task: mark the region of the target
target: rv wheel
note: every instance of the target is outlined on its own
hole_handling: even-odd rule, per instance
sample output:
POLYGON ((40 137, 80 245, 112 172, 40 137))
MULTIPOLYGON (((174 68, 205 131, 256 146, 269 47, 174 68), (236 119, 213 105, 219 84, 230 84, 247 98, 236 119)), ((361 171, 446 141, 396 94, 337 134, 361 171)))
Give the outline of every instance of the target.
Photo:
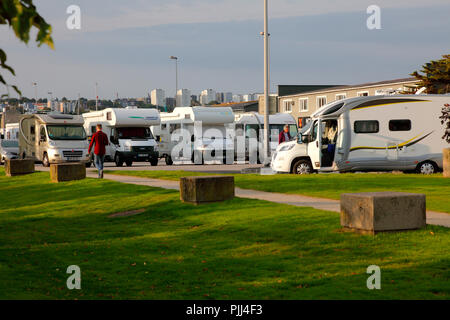
POLYGON ((426 161, 422 163, 420 163, 417 167, 417 172, 423 174, 427 175, 436 173, 437 171, 436 165, 432 162, 430 161, 426 161))
POLYGON ((127 160, 126 162, 126 166, 129 167, 131 167, 133 163, 131 160, 127 160))
POLYGON ((301 160, 299 160, 294 164, 293 169, 293 174, 309 174, 313 173, 313 169, 311 164, 310 161, 303 159, 301 160))
POLYGON ((45 153, 43 156, 43 158, 42 163, 44 167, 49 167, 50 165, 48 157, 49 156, 45 153))
POLYGON ((158 160, 160 159, 156 158, 151 158, 150 161, 151 166, 157 166, 158 164, 158 160))
POLYGON ((166 165, 173 165, 173 161, 171 157, 172 156, 166 156, 165 159, 166 165))
POLYGON ((117 167, 122 167, 123 165, 123 161, 118 153, 115 156, 115 163, 117 167))

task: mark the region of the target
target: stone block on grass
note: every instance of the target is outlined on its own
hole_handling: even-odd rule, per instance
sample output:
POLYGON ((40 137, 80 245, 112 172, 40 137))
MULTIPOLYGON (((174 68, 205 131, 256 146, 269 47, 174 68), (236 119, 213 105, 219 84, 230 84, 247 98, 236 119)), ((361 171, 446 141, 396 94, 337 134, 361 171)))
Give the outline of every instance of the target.
POLYGON ((419 194, 395 192, 371 192, 367 193, 341 194, 341 225, 345 228, 374 234, 381 232, 411 230, 420 229, 426 227, 426 198, 424 194, 419 194))
POLYGON ((235 195, 234 176, 198 176, 196 177, 182 177, 180 180, 180 197, 183 202, 198 204, 216 202, 228 200, 234 198, 235 195))
POLYGON ((56 183, 60 182, 64 182, 77 180, 81 180, 86 178, 86 167, 84 163, 63 163, 59 164, 50 164, 50 171, 51 181, 56 183))
POLYGON ((447 178, 450 178, 450 148, 447 148, 443 150, 443 176, 447 178))
POLYGON ((30 174, 35 172, 35 165, 34 160, 30 160, 26 159, 25 160, 17 159, 14 159, 10 160, 6 160, 5 163, 5 174, 10 177, 14 176, 30 174))

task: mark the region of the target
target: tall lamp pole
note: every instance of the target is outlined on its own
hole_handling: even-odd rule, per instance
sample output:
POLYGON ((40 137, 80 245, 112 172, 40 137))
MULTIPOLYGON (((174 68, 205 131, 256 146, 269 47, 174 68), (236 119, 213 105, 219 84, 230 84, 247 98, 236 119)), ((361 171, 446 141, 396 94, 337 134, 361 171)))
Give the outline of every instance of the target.
POLYGON ((170 56, 170 59, 175 61, 176 80, 175 83, 176 81, 175 89, 176 87, 175 96, 175 106, 177 106, 177 101, 178 85, 178 57, 174 56, 170 56))
POLYGON ((270 35, 268 29, 268 0, 264 0, 264 33, 263 31, 264 39, 264 158, 265 156, 264 163, 266 165, 268 165, 270 161, 270 136, 269 113, 269 92, 270 88, 269 81, 269 37, 270 35))
POLYGON ((98 84, 96 81, 95 86, 96 103, 96 111, 98 111, 98 84))

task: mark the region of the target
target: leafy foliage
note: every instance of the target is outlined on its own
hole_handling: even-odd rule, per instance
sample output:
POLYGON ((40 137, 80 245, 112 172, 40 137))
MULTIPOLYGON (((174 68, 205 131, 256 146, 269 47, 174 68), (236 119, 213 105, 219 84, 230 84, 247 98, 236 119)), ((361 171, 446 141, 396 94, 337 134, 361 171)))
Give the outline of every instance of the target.
POLYGON ((446 54, 448 55, 443 55, 443 59, 435 61, 431 61, 422 66, 421 75, 417 70, 410 75, 415 77, 420 80, 419 87, 427 87, 427 94, 444 94, 450 92, 450 54, 446 54))
MULTIPOLYGON (((37 28, 38 32, 35 40, 40 47, 43 43, 53 49, 54 47, 53 40, 51 36, 52 28, 37 11, 35 5, 33 4, 33 0, 0 0, 0 24, 9 25, 13 30, 17 38, 27 44, 30 39, 30 32, 33 27, 37 28)), ((15 76, 15 72, 13 68, 6 64, 7 56, 4 50, 0 49, 0 67, 9 71, 13 75, 15 76)), ((0 73, 0 82, 7 87, 12 87, 21 96, 21 92, 16 85, 8 85, 0 73)))
POLYGON ((443 137, 441 137, 449 143, 450 143, 450 104, 445 104, 442 110, 442 115, 440 116, 441 122, 444 126, 445 123, 446 127, 445 132, 443 137))

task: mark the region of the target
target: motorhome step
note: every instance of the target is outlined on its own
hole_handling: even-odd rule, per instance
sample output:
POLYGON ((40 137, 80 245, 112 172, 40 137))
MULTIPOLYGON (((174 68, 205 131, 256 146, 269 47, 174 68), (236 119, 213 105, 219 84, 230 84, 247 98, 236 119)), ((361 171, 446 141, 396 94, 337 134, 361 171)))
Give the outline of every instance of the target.
POLYGON ((180 197, 183 202, 198 204, 216 202, 228 200, 234 198, 235 194, 234 176, 198 176, 196 177, 182 177, 180 180, 180 197))
POLYGON ((51 182, 64 182, 68 181, 81 180, 86 178, 86 167, 84 163, 63 163, 59 164, 51 164, 50 168, 51 182))
POLYGON ((10 177, 15 176, 21 175, 30 174, 35 172, 35 165, 34 160, 23 159, 14 159, 10 160, 6 160, 5 165, 5 174, 10 177))
POLYGON ((367 193, 341 194, 341 226, 347 229, 375 234, 381 232, 411 230, 420 229, 426 227, 426 198, 424 194, 419 194, 395 192, 371 192, 367 193))

